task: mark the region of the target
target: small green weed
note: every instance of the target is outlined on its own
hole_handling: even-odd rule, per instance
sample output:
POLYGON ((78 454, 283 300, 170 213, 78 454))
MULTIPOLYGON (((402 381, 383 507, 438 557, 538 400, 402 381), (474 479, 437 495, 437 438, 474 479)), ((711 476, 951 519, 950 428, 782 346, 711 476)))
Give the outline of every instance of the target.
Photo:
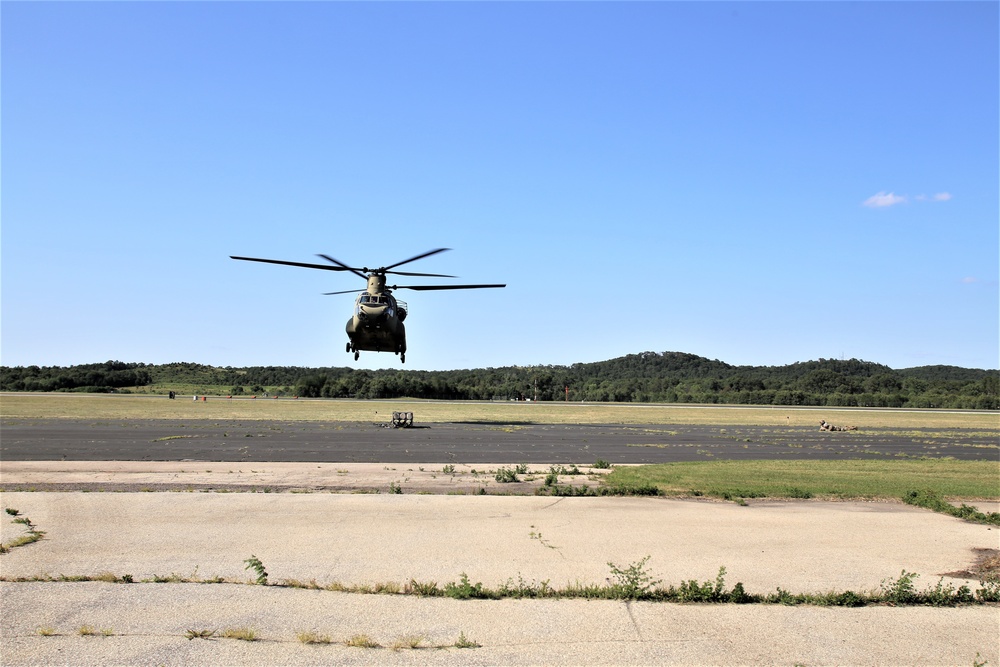
POLYGON ((646 596, 649 591, 660 583, 660 579, 655 581, 645 568, 650 556, 648 555, 640 560, 624 568, 620 568, 612 562, 608 562, 614 581, 612 589, 616 597, 624 599, 640 599, 646 596))
POLYGON ((488 591, 484 589, 481 582, 471 583, 466 573, 462 572, 459 583, 450 582, 445 585, 444 592, 445 596, 456 599, 483 599, 493 597, 488 591))
POLYGON ((245 570, 253 569, 257 576, 256 583, 260 585, 268 585, 268 574, 262 562, 255 555, 251 555, 249 558, 244 560, 246 564, 245 570))
POLYGON ((611 465, 609 462, 603 459, 598 459, 593 466, 593 468, 598 469, 610 469, 611 465))
POLYGON ((501 467, 496 472, 494 476, 495 480, 499 483, 515 483, 520 481, 515 470, 507 467, 501 467))
POLYGON ((916 601, 918 595, 913 581, 920 576, 914 573, 908 573, 904 568, 899 578, 894 580, 890 579, 882 581, 880 588, 882 596, 886 602, 895 605, 910 603, 916 601))
MULTIPOLYGON (((694 579, 682 583, 678 590, 679 602, 719 602, 729 597, 725 593, 724 579, 727 569, 723 566, 719 570, 714 582, 706 581, 700 584, 694 579)), ((741 593, 739 597, 746 597, 742 591, 742 585, 738 583, 741 593)))
POLYGON ((459 636, 454 645, 457 648, 463 649, 480 648, 482 644, 480 644, 474 640, 468 639, 462 630, 459 636))
POLYGON ((329 644, 333 642, 329 635, 321 635, 314 631, 306 631, 297 633, 297 637, 298 641, 304 644, 329 644))
POLYGON ((201 630, 187 629, 185 635, 188 640, 199 639, 209 639, 215 636, 216 630, 211 630, 203 629, 201 630))

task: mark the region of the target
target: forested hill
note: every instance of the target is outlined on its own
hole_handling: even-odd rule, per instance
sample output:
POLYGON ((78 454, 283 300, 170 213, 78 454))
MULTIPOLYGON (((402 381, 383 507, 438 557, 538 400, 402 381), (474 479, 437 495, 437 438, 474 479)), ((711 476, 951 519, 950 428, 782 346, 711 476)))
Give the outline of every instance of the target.
POLYGON ((736 366, 690 354, 675 352, 645 352, 599 362, 575 364, 571 366, 536 366, 437 371, 391 369, 372 371, 340 367, 318 368, 290 367, 215 367, 191 363, 155 365, 114 361, 67 367, 0 367, 0 391, 69 391, 154 393, 251 394, 346 398, 418 398, 441 399, 696 403, 716 403, 762 405, 812 405, 1000 409, 1000 371, 941 366, 927 366, 897 370, 867 361, 822 359, 781 366, 736 366))

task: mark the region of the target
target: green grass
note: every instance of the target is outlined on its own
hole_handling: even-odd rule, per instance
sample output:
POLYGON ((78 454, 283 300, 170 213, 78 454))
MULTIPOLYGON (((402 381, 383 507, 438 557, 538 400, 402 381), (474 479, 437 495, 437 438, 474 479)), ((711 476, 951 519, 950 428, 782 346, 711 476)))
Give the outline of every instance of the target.
POLYGON ((898 499, 914 490, 928 490, 942 497, 994 499, 1000 498, 1000 462, 922 459, 890 461, 864 460, 830 461, 707 461, 617 467, 605 478, 608 486, 656 486, 666 495, 683 496, 698 495, 752 498, 887 498, 898 499))
POLYGON ((907 429, 919 428, 968 429, 998 434, 996 413, 923 410, 856 410, 841 408, 730 407, 653 404, 571 403, 557 401, 536 403, 498 402, 446 402, 405 399, 381 400, 324 399, 320 400, 224 398, 210 395, 206 402, 193 402, 190 396, 169 400, 164 396, 55 393, 51 394, 0 394, 0 417, 9 418, 145 419, 214 419, 388 422, 392 411, 414 411, 416 422, 468 422, 488 424, 564 424, 571 423, 748 425, 799 426, 818 427, 819 420, 868 427, 907 429))

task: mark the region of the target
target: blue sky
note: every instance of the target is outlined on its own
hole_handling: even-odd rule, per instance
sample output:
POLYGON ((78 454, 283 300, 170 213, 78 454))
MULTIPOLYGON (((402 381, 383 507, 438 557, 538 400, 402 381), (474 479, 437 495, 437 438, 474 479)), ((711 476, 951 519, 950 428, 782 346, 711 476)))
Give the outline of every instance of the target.
POLYGON ((396 293, 409 305, 407 369, 446 369, 590 362, 645 351, 682 351, 741 365, 779 365, 821 358, 858 358, 900 368, 936 364, 984 368, 1000 367, 998 103, 998 2, 554 3, 3 3, 0 15, 2 146, 0 362, 6 365, 192 361, 215 365, 400 367, 396 356, 343 352, 353 295, 323 296, 324 292, 364 287, 355 275, 232 261, 231 254, 311 262, 322 252, 354 266, 388 265, 437 247, 454 249, 406 266, 408 270, 458 275, 462 283, 507 282, 506 290, 396 293))

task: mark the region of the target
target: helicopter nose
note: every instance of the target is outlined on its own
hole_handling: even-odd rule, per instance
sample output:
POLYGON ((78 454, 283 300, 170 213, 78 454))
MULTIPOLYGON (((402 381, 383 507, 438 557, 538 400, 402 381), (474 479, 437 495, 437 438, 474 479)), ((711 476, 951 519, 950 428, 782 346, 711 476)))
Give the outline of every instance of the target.
POLYGON ((362 318, 370 322, 376 322, 385 319, 386 311, 385 306, 363 306, 360 311, 362 318))

